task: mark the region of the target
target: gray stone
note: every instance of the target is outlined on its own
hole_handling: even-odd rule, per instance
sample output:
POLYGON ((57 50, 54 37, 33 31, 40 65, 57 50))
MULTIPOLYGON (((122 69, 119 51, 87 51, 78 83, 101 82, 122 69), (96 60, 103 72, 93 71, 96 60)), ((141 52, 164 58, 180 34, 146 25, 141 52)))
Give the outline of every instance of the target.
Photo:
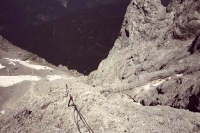
MULTIPOLYGON (((102 61, 97 70, 91 73, 88 77, 84 76, 48 81, 44 80, 36 82, 19 84, 11 88, 6 88, 7 91, 14 88, 15 90, 22 87, 22 86, 31 89, 29 98, 33 99, 27 104, 14 109, 0 116, 0 132, 34 132, 39 133, 43 132, 48 133, 84 132, 97 133, 119 133, 126 132, 137 133, 141 132, 150 133, 174 133, 178 132, 189 133, 193 132, 198 133, 200 130, 200 114, 196 112, 200 111, 200 67, 199 36, 200 26, 199 1, 195 0, 172 0, 167 8, 162 5, 160 0, 132 0, 128 7, 119 37, 116 41, 114 46, 106 59, 102 61)), ((63 73, 59 68, 54 66, 54 71, 50 72, 46 71, 47 74, 66 75, 72 73, 76 75, 82 75, 75 71, 66 69, 63 73)), ((12 52, 9 58, 14 58, 13 53, 20 50, 15 50, 9 49, 9 52, 2 52, 2 57, 12 52)), ((28 95, 21 95, 23 96, 10 105, 19 105, 18 101, 28 95)), ((42 76, 40 70, 35 74, 42 76)), ((12 93, 7 92, 7 97, 12 93)), ((27 71, 27 68, 19 68, 27 71)), ((9 48, 14 48, 10 44, 9 48)))
MULTIPOLYGON (((194 93, 193 91, 188 93, 188 85, 179 85, 174 82, 172 78, 164 82, 168 95, 159 95, 159 103, 157 99, 155 104, 167 105, 178 108, 190 108, 190 100, 192 96, 195 96, 196 101, 199 101, 199 83, 200 59, 200 55, 199 51, 200 47, 199 41, 200 29, 200 1, 190 0, 171 0, 171 1, 167 8, 161 5, 160 0, 132 0, 130 5, 128 7, 120 33, 119 37, 116 41, 107 58, 101 62, 97 70, 91 73, 88 77, 87 83, 94 85, 107 86, 107 84, 113 85, 106 88, 103 88, 105 92, 116 92, 130 90, 134 90, 134 88, 148 84, 153 81, 165 79, 174 75, 183 74, 184 82, 190 82, 190 86, 193 85, 194 93), (180 99, 179 104, 182 103, 180 106, 178 103, 173 103, 176 99, 171 96, 181 95, 179 93, 185 97, 180 99), (179 89, 175 93, 169 92, 178 87, 179 89), (195 79, 193 81, 189 78, 195 79)), ((151 92, 147 91, 144 95, 131 93, 133 97, 137 96, 140 100, 138 101, 144 101, 144 105, 155 105, 150 103, 156 98, 151 99, 151 95, 157 95, 155 87, 151 92), (148 93, 149 97, 145 98, 148 93)), ((200 111, 196 104, 195 109, 189 109, 199 111, 200 111)))

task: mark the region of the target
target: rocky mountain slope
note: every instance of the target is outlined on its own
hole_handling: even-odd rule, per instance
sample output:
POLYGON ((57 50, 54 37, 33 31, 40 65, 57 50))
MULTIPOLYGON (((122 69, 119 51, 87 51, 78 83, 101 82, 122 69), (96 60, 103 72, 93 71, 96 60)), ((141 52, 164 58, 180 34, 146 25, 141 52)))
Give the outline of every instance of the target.
POLYGON ((103 132, 108 133, 135 132, 133 133, 144 132, 164 132, 168 133, 179 132, 199 132, 200 126, 200 114, 187 111, 188 110, 175 109, 165 106, 143 106, 140 104, 135 102, 129 95, 122 92, 120 93, 113 93, 112 95, 106 96, 102 93, 103 87, 99 86, 97 87, 85 84, 86 77, 82 76, 76 72, 67 70, 67 68, 62 66, 56 67, 48 63, 43 59, 33 54, 14 46, 1 36, 0 39, 0 99, 0 132, 5 133, 11 133, 18 132, 23 133, 27 132, 40 133, 72 133, 80 132, 101 133, 103 132))
POLYGON ((1 37, 0 50, 1 50, 0 67, 1 74, 0 79, 4 78, 4 82, 0 82, 2 92, 4 96, 11 96, 6 100, 4 97, 4 101, 1 105, 0 128, 0 132, 20 132, 69 133, 73 132, 106 133, 120 133, 124 132, 137 133, 143 132, 148 133, 175 133, 179 132, 188 133, 199 133, 200 129, 200 114, 196 111, 199 111, 199 65, 199 43, 198 39, 199 31, 199 1, 187 0, 179 1, 172 0, 169 6, 166 8, 161 5, 160 0, 132 0, 127 10, 121 31, 121 35, 116 42, 108 57, 100 64, 99 68, 88 76, 80 76, 71 72, 65 67, 58 68, 46 62, 41 58, 33 56, 25 56, 27 52, 13 46, 7 41, 1 37), (10 77, 5 80, 5 76, 17 76, 21 71, 23 75, 38 76, 35 78, 26 78, 27 81, 20 81, 15 79, 11 84, 7 84, 10 77), (16 90, 15 94, 20 93, 17 98, 13 98, 12 92, 16 90), (35 70, 35 68, 44 68, 40 70, 35 70), (5 69, 10 68, 11 73, 5 69), (13 67, 17 64, 17 69, 13 67), (12 104, 15 106, 7 106, 12 104), (29 74, 33 71, 32 75, 29 74), (4 92, 8 90, 6 94, 4 92))
POLYGON ((68 79, 73 79, 77 76, 83 75, 81 74, 80 74, 75 71, 68 70, 67 67, 62 66, 56 67, 50 64, 43 59, 34 54, 30 53, 15 46, 14 46, 8 41, 1 36, 0 37, 0 90, 1 88, 0 95, 0 100, 1 104, 0 106, 0 110, 3 110, 3 112, 7 112, 24 104, 36 98, 37 99, 44 95, 49 91, 50 91, 49 85, 44 86, 39 84, 48 84, 48 82, 54 83, 53 82, 54 80, 61 79, 63 80, 68 79), (37 84, 34 82, 38 82, 37 84))
POLYGON ((167 8, 161 5, 160 0, 132 0, 130 5, 128 6, 121 31, 120 36, 116 41, 114 46, 105 60, 101 62, 97 70, 90 74, 88 79, 88 83, 94 85, 99 85, 104 86, 102 92, 107 95, 119 92, 122 92, 128 94, 137 102, 139 102, 144 105, 165 105, 177 108, 184 108, 193 111, 200 111, 200 40, 199 36, 200 34, 200 1, 190 0, 171 0, 171 1, 167 8), (155 84, 158 80, 159 84, 155 84))

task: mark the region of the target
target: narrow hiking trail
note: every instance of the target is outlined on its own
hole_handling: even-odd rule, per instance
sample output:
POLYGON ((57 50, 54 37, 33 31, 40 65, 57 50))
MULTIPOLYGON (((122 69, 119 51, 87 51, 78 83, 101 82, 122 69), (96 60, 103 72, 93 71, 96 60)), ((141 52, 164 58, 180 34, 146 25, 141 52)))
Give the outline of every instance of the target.
POLYGON ((34 100, 38 100, 42 98, 43 96, 44 98, 44 94, 39 95, 33 90, 37 89, 35 88, 36 82, 34 82, 32 81, 29 87, 27 92, 25 94, 18 98, 16 97, 11 98, 11 99, 4 104, 3 109, 6 110, 12 110, 28 103, 29 103, 34 100))
MULTIPOLYGON (((22 92, 21 95, 22 96, 16 95, 12 97, 7 101, 3 104, 2 109, 3 111, 8 112, 15 109, 25 105, 41 99, 50 94, 62 93, 63 95, 66 94, 66 85, 70 86, 69 91, 71 87, 77 86, 75 87, 80 88, 84 87, 85 86, 81 83, 78 83, 77 79, 73 77, 67 77, 69 78, 64 77, 66 78, 52 80, 48 80, 45 78, 44 78, 39 81, 31 81, 27 82, 27 89, 25 89, 25 92, 22 92), (23 93, 25 94, 22 94, 23 93)), ((74 96, 78 94, 77 93, 72 92, 73 97, 74 96)), ((66 102, 66 98, 63 102, 65 103, 66 102)))

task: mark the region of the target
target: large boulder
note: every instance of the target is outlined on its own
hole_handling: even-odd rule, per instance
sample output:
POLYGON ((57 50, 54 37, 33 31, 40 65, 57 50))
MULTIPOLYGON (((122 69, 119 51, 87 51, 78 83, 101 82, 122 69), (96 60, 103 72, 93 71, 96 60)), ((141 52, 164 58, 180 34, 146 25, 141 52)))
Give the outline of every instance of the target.
POLYGON ((200 73, 200 19, 200 1, 194 0, 171 0, 171 1, 167 8, 162 5, 160 0, 132 0, 128 7, 120 33, 119 37, 116 41, 107 58, 101 62, 97 70, 91 73, 88 78, 87 83, 94 85, 99 85, 103 86, 102 93, 109 94, 113 92, 129 92, 131 97, 133 97, 135 101, 140 102, 145 105, 155 105, 160 104, 180 108, 187 108, 193 111, 200 111, 200 107, 199 102, 200 98, 200 81, 199 77, 200 73), (146 90, 141 92, 141 87, 149 84, 152 84, 146 90), (140 88, 140 92, 136 91, 139 86, 140 88), (162 81, 158 85, 158 80, 162 81), (163 94, 159 94, 163 91, 163 94))

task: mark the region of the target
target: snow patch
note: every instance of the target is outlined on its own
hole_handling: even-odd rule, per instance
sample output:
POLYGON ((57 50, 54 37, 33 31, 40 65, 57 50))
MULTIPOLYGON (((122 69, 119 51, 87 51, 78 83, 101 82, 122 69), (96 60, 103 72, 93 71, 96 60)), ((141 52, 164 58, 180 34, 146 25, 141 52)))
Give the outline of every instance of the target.
POLYGON ((58 79, 62 79, 60 78, 65 79, 73 79, 75 77, 67 77, 63 75, 47 75, 46 78, 50 81, 57 80, 58 79))
POLYGON ((167 80, 164 79, 162 80, 157 80, 153 85, 153 87, 155 87, 161 84, 167 80))
POLYGON ((167 78, 163 79, 160 79, 152 81, 145 85, 138 87, 135 88, 135 93, 137 93, 137 94, 144 90, 147 91, 154 88, 158 86, 164 82, 165 82, 167 78))
POLYGON ((5 115, 5 111, 3 109, 0 113, 3 115, 4 113, 5 115))
MULTIPOLYGON (((135 90, 137 94, 144 90, 149 91, 147 90, 153 89, 153 88, 158 86, 167 80, 169 80, 173 77, 170 76, 169 77, 162 79, 160 79, 152 81, 147 84, 136 88, 135 90)), ((183 76, 183 74, 175 74, 174 76, 178 77, 183 76)))
POLYGON ((163 80, 159 79, 154 81, 153 81, 141 87, 144 88, 142 89, 148 90, 154 87, 156 87, 166 81, 166 79, 161 79, 163 80))
POLYGON ((0 86, 3 87, 8 87, 18 83, 20 83, 24 81, 39 81, 41 78, 37 76, 22 75, 18 76, 0 76, 0 86))
POLYGON ((133 102, 133 104, 139 105, 143 105, 138 102, 133 102))
POLYGON ((1 112, 0 110, 0 115, 1 117, 4 113, 5 115, 5 111, 3 110, 1 112))
POLYGON ((11 61, 8 63, 11 65, 15 65, 13 66, 17 65, 13 62, 11 61))
POLYGON ((6 66, 4 66, 0 64, 0 69, 4 68, 6 66))
POLYGON ((176 78, 177 77, 183 76, 183 74, 176 74, 176 78))
POLYGON ((46 78, 50 81, 57 80, 57 79, 61 79, 63 77, 60 75, 48 75, 46 78))
POLYGON ((30 64, 30 62, 28 61, 22 61, 18 59, 16 59, 4 58, 9 61, 11 62, 9 64, 17 65, 13 62, 17 62, 20 63, 20 64, 25 66, 28 67, 39 70, 42 69, 47 69, 54 70, 51 68, 46 66, 38 65, 30 64))
POLYGON ((142 86, 145 90, 149 90, 151 88, 150 85, 152 84, 148 84, 143 86, 142 86))

